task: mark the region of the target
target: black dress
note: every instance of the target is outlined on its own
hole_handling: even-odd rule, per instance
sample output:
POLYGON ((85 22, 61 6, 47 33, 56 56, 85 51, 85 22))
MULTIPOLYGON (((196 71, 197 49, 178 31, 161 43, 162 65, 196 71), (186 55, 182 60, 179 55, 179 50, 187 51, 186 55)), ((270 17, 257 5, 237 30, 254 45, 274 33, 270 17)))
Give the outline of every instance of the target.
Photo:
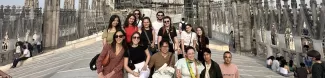
POLYGON ((205 41, 205 43, 202 43, 201 39, 200 41, 200 37, 198 37, 198 60, 202 62, 203 61, 204 61, 203 55, 204 55, 203 51, 201 50, 208 47, 205 45, 209 45, 209 39, 206 37, 204 37, 205 41))

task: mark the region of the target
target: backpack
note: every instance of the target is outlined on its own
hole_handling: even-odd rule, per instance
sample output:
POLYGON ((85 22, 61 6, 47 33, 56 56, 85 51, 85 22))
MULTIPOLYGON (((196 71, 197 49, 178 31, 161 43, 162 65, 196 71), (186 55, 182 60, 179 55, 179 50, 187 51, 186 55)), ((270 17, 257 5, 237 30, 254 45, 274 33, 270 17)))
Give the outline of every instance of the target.
POLYGON ((181 27, 182 31, 186 30, 186 26, 185 21, 183 24, 181 21, 182 26, 181 27))
POLYGON ((96 64, 96 62, 100 54, 98 54, 94 57, 93 57, 89 64, 91 70, 93 70, 93 71, 97 69, 96 64))

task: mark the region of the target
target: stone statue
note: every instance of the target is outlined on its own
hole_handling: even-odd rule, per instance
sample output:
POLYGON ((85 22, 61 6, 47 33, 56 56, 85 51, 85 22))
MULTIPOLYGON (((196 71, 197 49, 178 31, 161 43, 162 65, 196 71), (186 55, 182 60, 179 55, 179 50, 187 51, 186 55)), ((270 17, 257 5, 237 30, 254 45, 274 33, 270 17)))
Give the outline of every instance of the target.
POLYGON ((28 29, 25 36, 25 41, 28 41, 30 30, 28 29))

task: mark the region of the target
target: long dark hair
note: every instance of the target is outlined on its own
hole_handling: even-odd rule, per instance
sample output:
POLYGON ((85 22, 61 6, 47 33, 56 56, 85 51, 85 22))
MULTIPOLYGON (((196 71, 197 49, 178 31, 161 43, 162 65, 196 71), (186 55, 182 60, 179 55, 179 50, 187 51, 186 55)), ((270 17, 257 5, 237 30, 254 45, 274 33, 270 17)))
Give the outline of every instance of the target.
MULTIPOLYGON (((132 15, 135 19, 137 17, 133 14, 129 14, 125 20, 124 24, 124 28, 128 27, 129 23, 129 19, 132 15)), ((131 24, 135 27, 136 27, 137 23, 136 24, 136 19, 133 20, 135 21, 131 24)))
MULTIPOLYGON (((170 17, 169 16, 165 16, 163 19, 164 20, 165 19, 169 19, 170 23, 170 26, 169 31, 174 31, 172 30, 174 29, 172 25, 172 21, 170 17)), ((165 25, 163 25, 163 34, 165 34, 166 30, 165 25)), ((171 32, 169 32, 169 33, 170 33, 171 32)))
POLYGON ((114 34, 113 36, 113 40, 111 44, 113 51, 114 52, 116 52, 116 36, 115 35, 119 32, 121 32, 123 34, 124 38, 122 42, 122 48, 123 46, 124 50, 127 50, 128 49, 125 37, 126 36, 125 32, 121 30, 117 30, 114 34))
POLYGON ((153 28, 152 27, 152 23, 149 17, 144 17, 142 20, 142 25, 141 29, 144 30, 145 30, 144 24, 143 24, 145 19, 147 19, 149 22, 150 23, 149 26, 150 29, 148 30, 152 30, 153 28))
POLYGON ((135 18, 141 20, 142 16, 141 11, 138 9, 137 9, 133 11, 134 16, 135 14, 135 12, 138 11, 139 13, 139 18, 135 18))
MULTIPOLYGON (((205 38, 206 36, 205 35, 204 28, 201 26, 200 26, 196 28, 196 31, 199 27, 201 29, 202 33, 201 37, 198 33, 197 35, 198 39, 202 39, 201 40, 201 42, 200 44, 203 46, 207 46, 205 45, 206 43, 205 38)), ((200 41, 200 40, 197 40, 199 41, 200 41)))
MULTIPOLYGON (((131 36, 131 41, 130 46, 134 45, 133 44, 133 40, 132 40, 134 35, 137 34, 139 35, 139 37, 142 35, 138 32, 134 32, 131 36)), ((140 39, 140 40, 138 44, 138 45, 142 45, 141 42, 141 38, 138 39, 140 39)))
POLYGON ((121 28, 121 23, 120 19, 118 15, 112 15, 110 18, 108 28, 106 29, 111 29, 113 27, 112 24, 112 22, 116 19, 114 18, 118 18, 118 23, 116 27, 115 28, 116 30, 120 30, 121 28))

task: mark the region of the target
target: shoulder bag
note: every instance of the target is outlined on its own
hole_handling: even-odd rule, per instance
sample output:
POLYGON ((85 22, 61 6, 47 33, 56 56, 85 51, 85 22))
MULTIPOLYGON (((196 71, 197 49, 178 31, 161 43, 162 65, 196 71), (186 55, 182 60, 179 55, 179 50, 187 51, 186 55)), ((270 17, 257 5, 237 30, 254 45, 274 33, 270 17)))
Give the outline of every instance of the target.
POLYGON ((156 50, 157 50, 155 46, 153 47, 151 47, 151 43, 152 44, 147 34, 146 30, 143 30, 143 31, 145 34, 148 41, 148 50, 151 52, 156 52, 156 50))

